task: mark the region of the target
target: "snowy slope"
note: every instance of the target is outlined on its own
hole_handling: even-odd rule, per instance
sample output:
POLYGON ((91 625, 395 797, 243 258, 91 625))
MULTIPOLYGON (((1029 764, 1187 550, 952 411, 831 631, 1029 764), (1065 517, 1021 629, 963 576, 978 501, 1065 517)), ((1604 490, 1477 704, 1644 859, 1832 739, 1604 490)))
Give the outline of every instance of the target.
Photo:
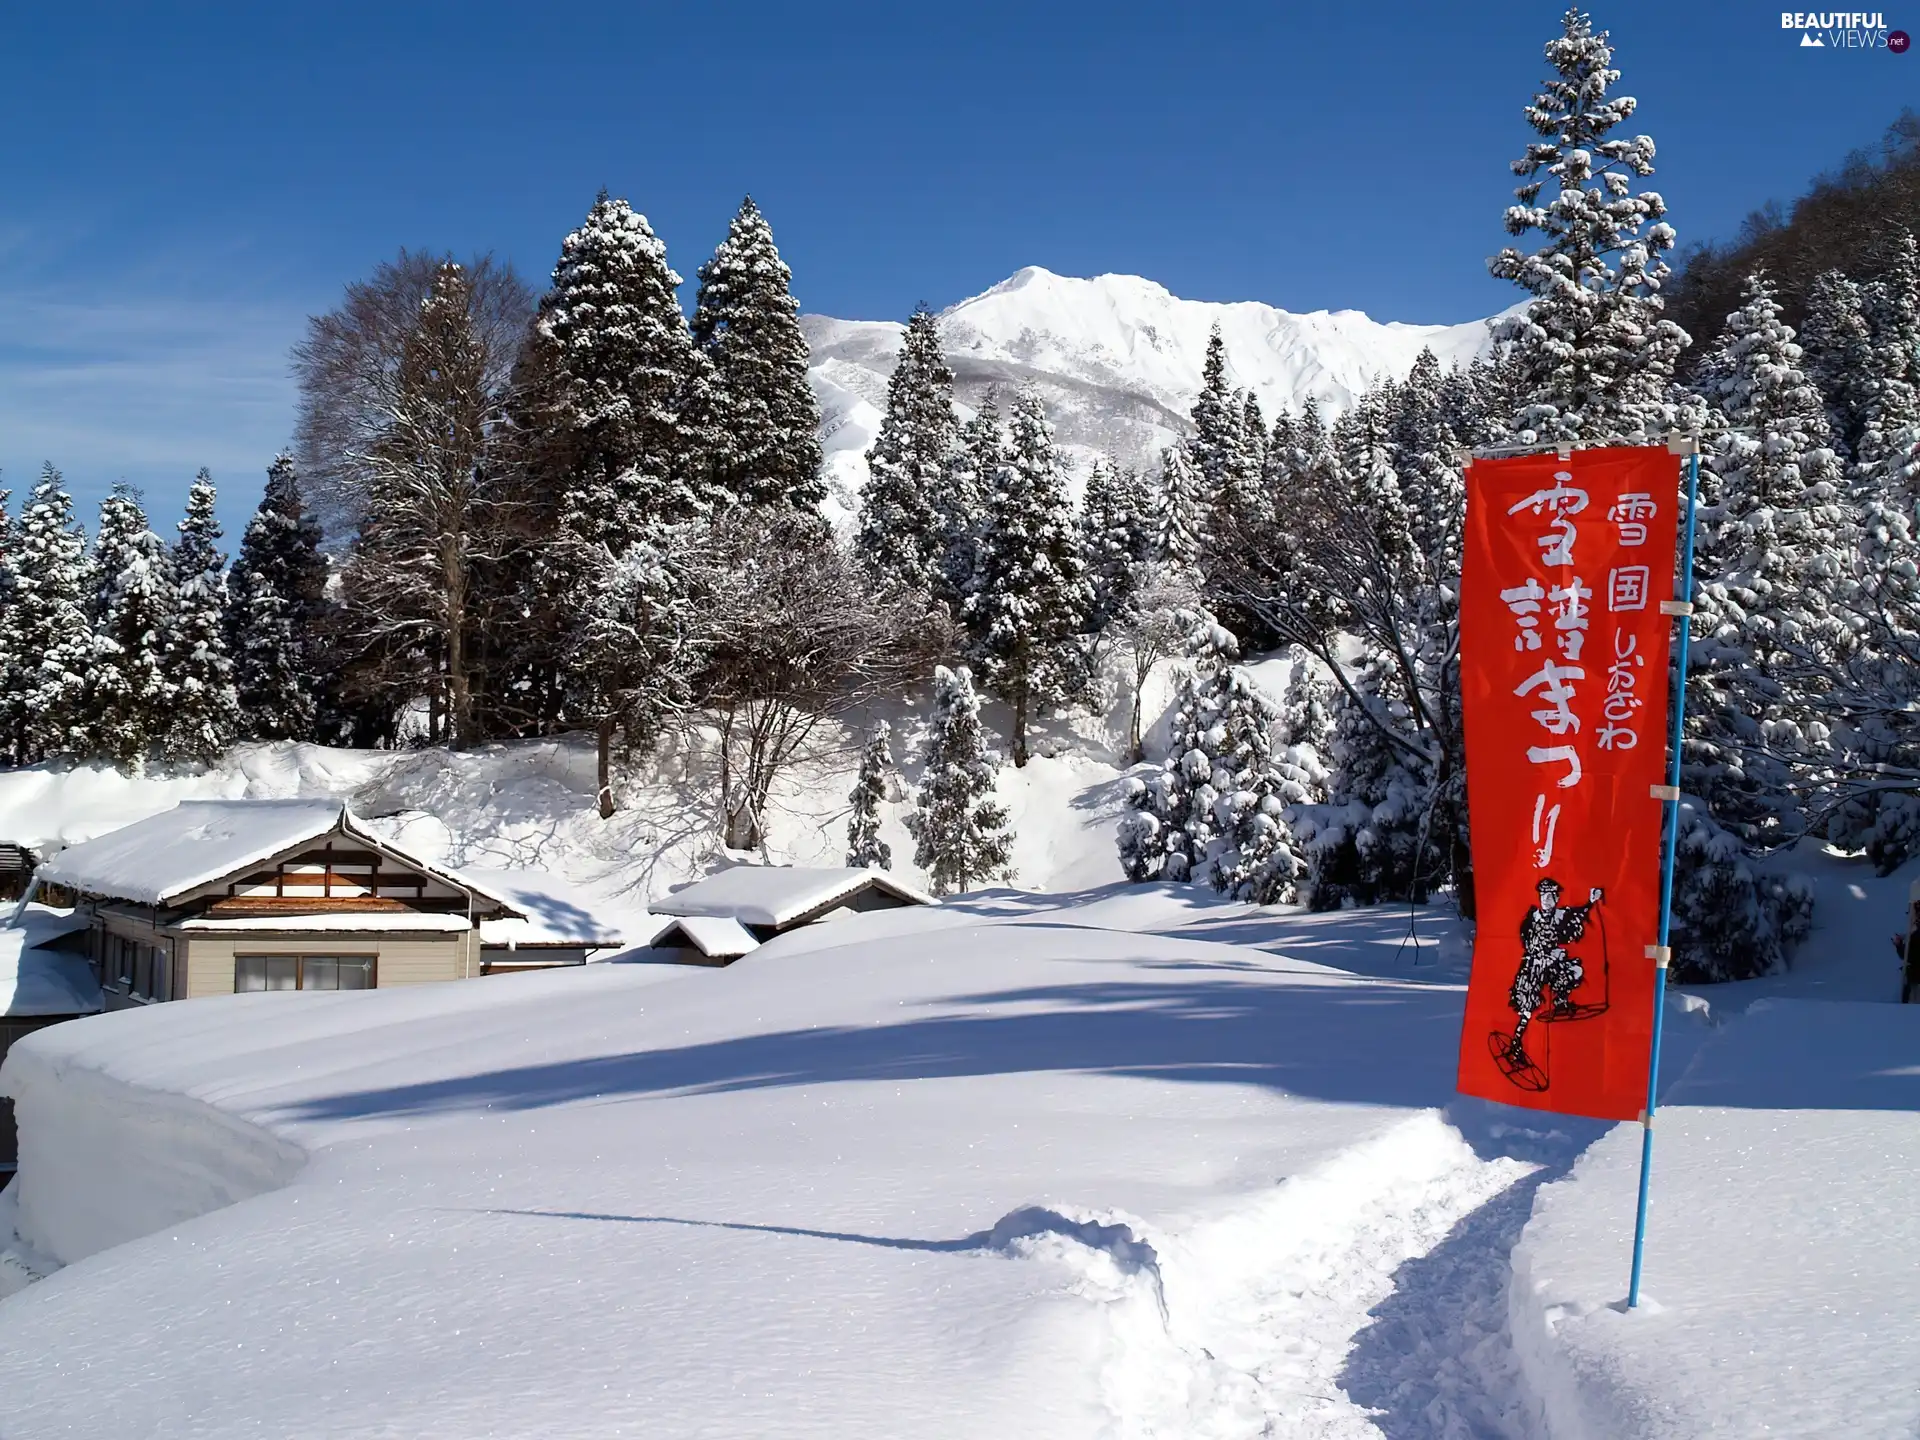
POLYGON ((1289 956, 1294 940, 1332 961, 1367 941, 1368 924, 1261 916, 1178 890, 1131 889, 1064 906, 1006 893, 971 905, 873 915, 776 941, 722 972, 630 964, 360 995, 228 996, 77 1022, 15 1046, 4 1073, 23 1115, 23 1174, 7 1202, 31 1252, 67 1267, 0 1303, 0 1382, 10 1440, 46 1435, 635 1436, 1241 1436, 1372 1432, 1336 1379, 1357 1360, 1391 1376, 1399 1338, 1370 1319, 1400 1267, 1527 1171, 1517 1160, 1482 1159, 1426 1105, 1445 1091, 1461 997, 1457 985, 1362 977, 1289 956), (1269 951, 1184 937, 1194 920, 1260 925, 1269 951))
MULTIPOLYGON (((1187 413, 1197 394, 1209 331, 1217 323, 1226 344, 1231 384, 1252 389, 1269 419, 1282 405, 1297 408, 1310 396, 1335 415, 1381 376, 1404 376, 1423 348, 1431 347, 1444 366, 1467 361, 1486 345, 1484 321, 1448 326, 1381 323, 1357 311, 1294 313, 1256 302, 1224 304, 1183 300, 1149 279, 1118 275, 1074 279, 1032 267, 940 314, 940 329, 962 403, 972 405, 988 388, 1038 384, 1063 445, 1078 462, 1101 450, 1142 466, 1188 428, 1187 413)), ((807 316, 801 321, 812 350, 812 380, 822 408, 831 490, 844 508, 864 483, 864 453, 876 432, 904 324, 807 316)))

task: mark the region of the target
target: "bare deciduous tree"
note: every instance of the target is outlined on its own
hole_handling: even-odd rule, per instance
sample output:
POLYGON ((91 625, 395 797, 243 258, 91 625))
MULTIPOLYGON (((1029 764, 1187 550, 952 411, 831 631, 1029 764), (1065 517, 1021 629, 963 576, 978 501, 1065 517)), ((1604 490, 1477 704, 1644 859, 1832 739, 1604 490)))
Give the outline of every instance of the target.
POLYGON ((701 708, 719 733, 723 842, 731 849, 755 849, 764 843, 765 812, 775 782, 793 766, 849 744, 836 721, 923 672, 930 657, 946 639, 936 618, 910 600, 874 593, 818 518, 781 507, 746 507, 722 516, 709 525, 693 567, 693 589, 705 639, 706 664, 700 687, 701 708))
POLYGON ((481 734, 473 651, 487 569, 521 541, 510 467, 495 464, 490 444, 532 308, 527 292, 512 270, 485 257, 467 267, 442 257, 406 252, 349 288, 341 308, 310 321, 308 336, 294 351, 302 393, 298 443, 320 509, 336 539, 349 526, 358 526, 344 580, 343 636, 352 666, 375 687, 409 686, 430 700, 433 736, 468 745, 481 734))

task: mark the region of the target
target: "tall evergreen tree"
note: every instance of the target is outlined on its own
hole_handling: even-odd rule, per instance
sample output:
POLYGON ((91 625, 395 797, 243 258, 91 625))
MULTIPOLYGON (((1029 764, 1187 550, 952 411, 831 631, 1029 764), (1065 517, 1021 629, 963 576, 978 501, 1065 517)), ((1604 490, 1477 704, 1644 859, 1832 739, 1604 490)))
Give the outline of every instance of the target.
POLYGON ((1245 467, 1242 427, 1243 411, 1227 380, 1225 345, 1218 325, 1211 330, 1203 363, 1202 388, 1189 414, 1196 431, 1189 443, 1189 453, 1201 482, 1204 505, 1210 510, 1232 492, 1236 492, 1245 467))
POLYGON ((968 597, 983 675, 990 688, 1009 703, 1013 711, 1012 750, 1016 768, 1028 761, 1027 726, 1038 711, 1067 699, 1079 676, 1073 639, 1081 631, 1091 598, 1067 494, 1064 472, 1040 398, 1033 389, 1023 389, 1011 408, 1008 452, 985 499, 977 589, 968 597))
POLYGON ((1857 474, 1868 483, 1875 483, 1889 463, 1906 464, 1902 441, 1920 421, 1920 350, 1920 247, 1911 231, 1902 231, 1894 244, 1890 261, 1881 277, 1863 290, 1863 306, 1871 335, 1871 386, 1862 408, 1860 436, 1855 446, 1857 474))
POLYGON ((982 399, 974 416, 963 425, 937 505, 941 550, 935 593, 966 628, 971 641, 977 644, 979 617, 968 602, 978 587, 981 561, 980 544, 988 493, 997 474, 1006 461, 1006 442, 994 394, 990 390, 982 399))
POLYGON ((1290 810, 1311 800, 1310 773, 1273 747, 1278 710, 1241 668, 1229 666, 1216 674, 1212 688, 1213 725, 1206 732, 1220 844, 1208 858, 1205 878, 1213 888, 1234 898, 1260 904, 1293 902, 1307 873, 1304 855, 1294 840, 1286 816, 1290 810))
POLYGON ((164 745, 167 759, 208 764, 219 757, 236 737, 240 715, 224 628, 226 556, 216 548, 222 532, 215 515, 216 492, 209 473, 202 469, 190 488, 185 516, 168 559, 176 590, 163 652, 168 692, 168 714, 164 745))
POLYGON ((1255 499, 1265 470, 1268 429, 1257 398, 1251 389, 1244 389, 1237 395, 1240 413, 1239 433, 1240 443, 1240 472, 1236 480, 1236 488, 1243 500, 1255 499))
POLYGON ((1711 461, 1719 497, 1698 550, 1694 662, 1690 668, 1685 788, 1708 801, 1715 818, 1748 842, 1776 843, 1798 832, 1792 767, 1812 762, 1830 723, 1818 680, 1810 690, 1799 657, 1808 645, 1833 654, 1848 638, 1838 607, 1847 572, 1841 468, 1831 445, 1822 397, 1801 368, 1802 354, 1767 278, 1750 276, 1742 307, 1729 316, 1720 346, 1723 368, 1714 397, 1728 426, 1711 461))
POLYGON ((785 504, 808 513, 817 510, 826 493, 820 474, 819 409, 807 375, 809 351, 798 322, 799 308, 790 291, 791 273, 777 251, 769 225, 750 197, 744 200, 717 252, 698 270, 700 286, 691 335, 711 366, 710 484, 717 504, 785 504))
POLYGON ((1100 633, 1129 612, 1152 554, 1153 539, 1145 492, 1134 470, 1121 470, 1111 457, 1098 457, 1090 469, 1080 514, 1080 549, 1086 563, 1091 596, 1086 622, 1089 633, 1100 633))
POLYGON ((1331 771, 1327 804, 1299 806, 1292 815, 1293 832, 1309 864, 1309 905, 1318 910, 1338 909, 1347 902, 1370 904, 1381 900, 1420 898, 1448 872, 1445 835, 1431 820, 1434 779, 1414 757, 1418 750, 1391 740, 1412 730, 1407 706, 1390 695, 1389 668, 1372 658, 1363 661, 1336 698, 1334 728, 1329 744, 1331 771))
POLYGON ((849 867, 891 870, 891 848, 880 835, 880 806, 886 800, 888 775, 892 768, 890 749, 891 730, 886 721, 875 723, 863 752, 861 764, 854 788, 850 795, 851 809, 848 825, 848 849, 846 863, 849 867))
POLYGON ((936 894, 949 894, 1007 874, 1012 842, 1006 809, 992 798, 999 757, 986 746, 979 716, 979 700, 967 668, 935 670, 935 716, 925 758, 925 774, 906 826, 916 839, 915 865, 925 871, 936 894))
POLYGON ((321 526, 303 500, 292 456, 281 454, 269 467, 263 499, 244 532, 240 550, 229 576, 225 629, 236 689, 249 734, 258 739, 313 739, 322 690, 320 625, 328 570, 320 550, 321 526))
POLYGON ((14 548, 12 601, 7 610, 6 652, 11 661, 7 689, 8 718, 16 760, 26 764, 87 753, 91 728, 87 713, 86 678, 94 657, 91 600, 95 589, 83 533, 73 517, 71 500, 58 471, 49 462, 22 507, 14 548))
POLYGON ((1873 383, 1872 334, 1864 312, 1860 288, 1838 270, 1828 270, 1816 278, 1809 292, 1800 340, 1805 351, 1805 370, 1821 392, 1834 445, 1841 455, 1851 456, 1862 427, 1873 383))
POLYGON ((523 401, 522 427, 533 433, 534 447, 551 470, 547 487, 558 497, 561 543, 616 554, 662 525, 686 519, 699 508, 688 478, 678 417, 696 360, 676 290, 681 278, 667 265, 666 250, 643 217, 603 191, 579 228, 566 237, 536 319, 530 347, 540 353, 524 367, 541 382, 523 401))
POLYGON ((863 492, 855 552, 865 573, 878 586, 929 595, 940 592, 948 537, 941 509, 959 442, 959 423, 953 407, 953 375, 941 352, 935 316, 921 308, 909 320, 899 359, 889 382, 887 408, 868 458, 869 478, 863 492))
POLYGON ((681 278, 668 266, 665 246, 641 215, 603 191, 579 228, 566 237, 523 358, 515 408, 516 442, 529 475, 529 499, 546 504, 536 528, 550 540, 527 580, 533 635, 546 652, 535 667, 553 676, 570 720, 593 723, 598 737, 602 811, 611 814, 611 748, 617 726, 636 723, 654 708, 633 699, 676 691, 679 676, 644 674, 646 663, 674 664, 681 653, 674 583, 661 558, 673 528, 696 516, 711 503, 684 412, 702 413, 708 367, 695 349, 675 292, 681 278), (609 638, 629 634, 658 637, 629 651, 616 676, 606 668, 609 638))
POLYGON ((1203 501, 1200 478, 1184 446, 1176 444, 1162 450, 1155 546, 1155 554, 1160 559, 1173 565, 1191 565, 1197 562, 1201 548, 1203 501))
POLYGON ((1618 79, 1607 34, 1594 32, 1589 15, 1570 8, 1563 18, 1563 33, 1544 48, 1554 73, 1524 112, 1539 137, 1511 167, 1522 179, 1505 225, 1514 237, 1538 233, 1543 243, 1530 254, 1509 246, 1489 261, 1492 274, 1520 286, 1534 297, 1526 309, 1502 322, 1497 335, 1511 344, 1523 395, 1513 426, 1523 440, 1589 440, 1657 434, 1667 426, 1667 390, 1686 335, 1663 317, 1660 289, 1669 272, 1663 257, 1676 240, 1659 193, 1634 190, 1634 182, 1654 173, 1652 137, 1610 138, 1610 132, 1633 116, 1636 100, 1608 94, 1618 79))
POLYGON ((174 603, 174 588, 165 543, 153 531, 135 493, 118 486, 102 503, 92 566, 96 587, 93 611, 94 657, 88 680, 88 711, 93 730, 92 753, 137 773, 167 728, 170 709, 164 651, 174 603))

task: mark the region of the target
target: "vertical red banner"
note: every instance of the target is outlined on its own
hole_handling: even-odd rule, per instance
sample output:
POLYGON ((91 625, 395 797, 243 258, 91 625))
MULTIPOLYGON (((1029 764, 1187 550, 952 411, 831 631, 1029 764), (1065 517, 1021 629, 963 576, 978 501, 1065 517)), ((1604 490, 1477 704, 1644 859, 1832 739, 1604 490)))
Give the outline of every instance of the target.
POLYGON ((1651 790, 1666 783, 1671 618, 1660 607, 1674 592, 1680 461, 1665 449, 1620 447, 1472 462, 1466 473, 1468 497, 1461 603, 1461 661, 1477 932, 1457 1076, 1461 1092, 1532 1108, 1611 1119, 1634 1119, 1643 1108, 1651 1039, 1655 967, 1646 950, 1656 942, 1664 809, 1651 790))

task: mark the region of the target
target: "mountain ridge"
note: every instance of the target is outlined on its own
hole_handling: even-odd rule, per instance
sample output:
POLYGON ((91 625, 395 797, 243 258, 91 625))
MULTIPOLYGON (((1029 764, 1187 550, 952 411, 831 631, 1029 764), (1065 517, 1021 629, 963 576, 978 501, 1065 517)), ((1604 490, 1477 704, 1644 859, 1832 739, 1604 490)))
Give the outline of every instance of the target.
MULTIPOLYGON (((936 316, 945 354, 956 375, 956 402, 969 414, 988 391, 1032 382, 1040 391, 1076 479, 1098 453, 1148 470, 1163 447, 1191 432, 1187 412, 1199 391, 1207 338, 1217 324, 1226 344, 1229 384, 1252 390, 1267 417, 1311 399, 1331 418, 1382 377, 1403 378, 1423 348, 1432 348, 1444 367, 1468 362, 1488 346, 1487 321, 1442 325, 1376 320, 1359 310, 1292 312, 1258 301, 1189 301, 1146 277, 1117 274, 1075 278, 1028 265, 986 290, 949 306, 936 316)), ((800 318, 810 350, 810 377, 821 406, 830 509, 841 522, 851 517, 866 479, 865 456, 884 413, 886 388, 906 326, 899 321, 846 320, 811 313, 800 318)))

